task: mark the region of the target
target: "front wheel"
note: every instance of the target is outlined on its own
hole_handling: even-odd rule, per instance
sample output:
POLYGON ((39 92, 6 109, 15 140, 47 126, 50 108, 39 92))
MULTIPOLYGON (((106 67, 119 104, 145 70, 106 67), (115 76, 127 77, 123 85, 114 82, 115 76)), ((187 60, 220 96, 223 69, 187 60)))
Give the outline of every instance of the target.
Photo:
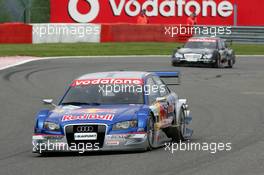
POLYGON ((180 63, 174 62, 172 62, 171 65, 175 67, 179 67, 180 65, 180 63))
POLYGON ((175 112, 175 117, 173 122, 171 126, 165 130, 166 133, 168 137, 172 138, 172 141, 175 142, 179 142, 184 140, 185 130, 185 114, 183 109, 181 109, 180 114, 180 115, 177 119, 176 114, 175 112))
POLYGON ((185 116, 184 111, 185 110, 181 109, 179 119, 178 117, 177 126, 177 131, 172 139, 173 139, 173 141, 179 142, 183 140, 184 140, 185 128, 185 116))
POLYGON ((228 66, 229 68, 233 68, 234 63, 233 59, 229 59, 231 60, 228 60, 228 66))
POLYGON ((154 142, 155 132, 154 125, 154 121, 153 117, 149 117, 147 127, 147 134, 148 146, 148 150, 152 150, 154 147, 154 142))
POLYGON ((214 68, 220 68, 221 67, 221 63, 219 58, 217 58, 215 63, 213 65, 214 68))

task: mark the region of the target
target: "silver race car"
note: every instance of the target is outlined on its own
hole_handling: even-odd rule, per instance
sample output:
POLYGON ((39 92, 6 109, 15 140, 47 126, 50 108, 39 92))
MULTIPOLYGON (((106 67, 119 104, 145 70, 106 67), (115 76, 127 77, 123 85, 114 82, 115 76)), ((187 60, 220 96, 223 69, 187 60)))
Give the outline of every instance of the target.
POLYGON ((215 37, 194 37, 189 39, 183 47, 184 48, 179 48, 174 51, 172 57, 171 62, 173 66, 190 65, 208 65, 212 67, 219 68, 227 67, 232 68, 236 61, 235 54, 233 50, 229 48, 228 47, 226 43, 223 39, 215 37))

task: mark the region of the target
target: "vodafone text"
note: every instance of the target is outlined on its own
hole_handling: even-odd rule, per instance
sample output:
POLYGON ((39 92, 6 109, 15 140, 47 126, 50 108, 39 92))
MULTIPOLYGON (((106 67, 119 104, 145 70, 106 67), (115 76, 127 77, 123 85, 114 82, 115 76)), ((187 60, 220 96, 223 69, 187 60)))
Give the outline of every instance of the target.
POLYGON ((89 79, 79 80, 75 80, 71 85, 72 87, 77 86, 85 86, 90 85, 107 84, 126 84, 141 85, 143 84, 143 80, 141 79, 125 79, 117 78, 119 79, 111 78, 106 78, 104 79, 89 79))
MULTIPOLYGON (((136 0, 109 0, 109 4, 103 4, 105 5, 109 5, 115 17, 116 16, 121 16, 122 11, 128 16, 133 17, 139 15, 142 9, 146 9, 146 16, 158 16, 160 15, 166 17, 171 17, 176 16, 181 17, 185 15, 190 16, 193 8, 195 10, 196 14, 200 14, 204 17, 209 16, 213 16, 230 17, 233 13, 234 7, 232 3, 226 0, 223 0, 218 3, 214 1, 203 1, 200 3, 196 0, 189 1, 181 0, 162 0, 164 1, 156 0, 145 0, 142 4, 136 0)), ((90 5, 90 11, 85 14, 78 11, 78 0, 69 0, 68 10, 70 15, 76 22, 85 23, 90 22, 97 18, 100 12, 100 5, 99 0, 86 0, 90 5)))

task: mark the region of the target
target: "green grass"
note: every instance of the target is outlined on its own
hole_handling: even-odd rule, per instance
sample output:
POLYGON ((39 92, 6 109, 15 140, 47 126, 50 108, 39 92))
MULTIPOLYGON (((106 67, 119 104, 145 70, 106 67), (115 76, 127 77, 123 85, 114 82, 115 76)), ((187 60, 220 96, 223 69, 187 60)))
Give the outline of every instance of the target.
MULTIPOLYGON (((85 43, 76 43, 74 44, 37 44, 33 45, 29 44, 0 44, 0 56, 17 56, 15 55, 24 56, 38 56, 42 57, 53 56, 85 56, 108 55, 170 55, 175 48, 182 45, 178 43, 105 43, 101 44, 85 43)), ((243 55, 264 55, 264 45, 253 45, 237 44, 233 44, 232 47, 235 50, 236 54, 243 55)))
POLYGON ((234 44, 230 47, 233 48, 235 50, 236 54, 241 55, 264 55, 264 44, 234 44))

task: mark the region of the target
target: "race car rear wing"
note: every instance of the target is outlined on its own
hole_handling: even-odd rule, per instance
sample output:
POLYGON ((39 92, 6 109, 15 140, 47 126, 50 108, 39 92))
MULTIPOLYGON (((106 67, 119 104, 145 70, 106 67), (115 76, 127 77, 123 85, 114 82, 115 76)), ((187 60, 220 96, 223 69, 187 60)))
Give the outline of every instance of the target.
POLYGON ((154 73, 161 78, 163 82, 167 85, 180 85, 181 81, 181 73, 178 71, 155 71, 154 73))

